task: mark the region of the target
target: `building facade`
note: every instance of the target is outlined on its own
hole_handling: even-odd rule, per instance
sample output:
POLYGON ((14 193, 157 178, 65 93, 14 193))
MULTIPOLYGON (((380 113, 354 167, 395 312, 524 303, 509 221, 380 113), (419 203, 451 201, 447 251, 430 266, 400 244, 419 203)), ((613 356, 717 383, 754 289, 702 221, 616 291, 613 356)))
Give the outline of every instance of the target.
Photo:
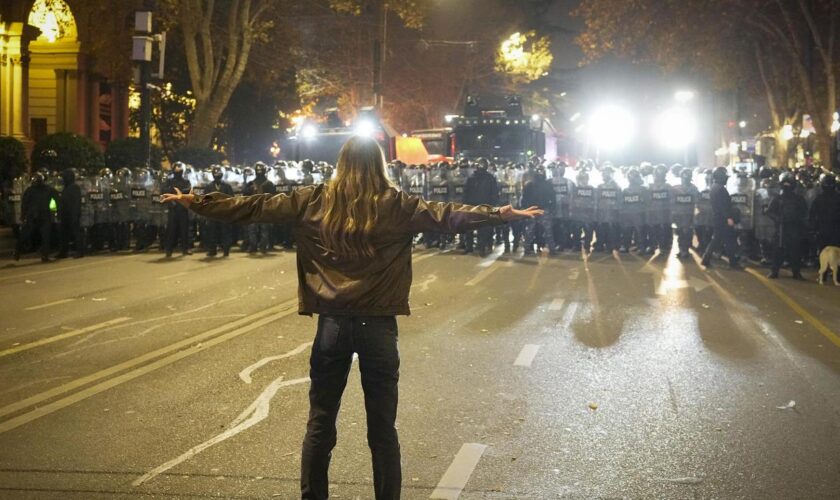
POLYGON ((72 8, 73 0, 3 0, 0 4, 0 135, 12 136, 21 140, 30 147, 43 136, 58 132, 70 132, 86 136, 103 146, 112 140, 125 137, 128 132, 128 83, 116 84, 112 75, 98 74, 94 69, 92 52, 84 46, 72 8))

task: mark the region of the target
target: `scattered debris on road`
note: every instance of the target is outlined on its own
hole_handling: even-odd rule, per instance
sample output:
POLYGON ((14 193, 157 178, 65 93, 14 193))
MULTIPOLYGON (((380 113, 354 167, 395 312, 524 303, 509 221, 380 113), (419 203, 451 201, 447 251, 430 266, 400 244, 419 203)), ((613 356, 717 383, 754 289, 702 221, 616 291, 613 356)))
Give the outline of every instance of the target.
POLYGON ((92 301, 96 302, 100 302, 107 301, 107 298, 92 298, 92 301))
POLYGON ((588 404, 588 408, 594 411, 595 409, 596 411, 599 407, 599 405, 597 403, 591 402, 588 404))
POLYGON ((797 403, 793 400, 790 401, 790 402, 783 406, 778 406, 775 408, 782 410, 791 409, 795 408, 796 404, 797 403))
POLYGON ((677 478, 656 478, 657 481, 667 482, 671 483, 680 484, 694 485, 699 484, 703 481, 703 478, 697 477, 679 477, 677 478))

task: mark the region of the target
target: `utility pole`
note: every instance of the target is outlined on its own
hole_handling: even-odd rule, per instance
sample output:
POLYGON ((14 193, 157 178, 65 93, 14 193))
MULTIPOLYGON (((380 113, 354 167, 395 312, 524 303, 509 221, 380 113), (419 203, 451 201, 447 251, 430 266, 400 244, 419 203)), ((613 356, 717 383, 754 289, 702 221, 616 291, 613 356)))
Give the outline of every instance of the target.
POLYGON ((385 4, 385 0, 375 0, 375 23, 376 29, 373 46, 373 84, 374 108, 381 113, 384 104, 383 91, 383 80, 382 76, 385 57, 387 29, 387 13, 385 4))
POLYGON ((152 11, 137 11, 135 15, 135 34, 133 38, 133 45, 132 60, 138 64, 139 79, 141 99, 140 118, 140 138, 143 150, 145 168, 151 168, 151 139, 150 135, 151 117, 151 95, 150 91, 152 51, 152 11))

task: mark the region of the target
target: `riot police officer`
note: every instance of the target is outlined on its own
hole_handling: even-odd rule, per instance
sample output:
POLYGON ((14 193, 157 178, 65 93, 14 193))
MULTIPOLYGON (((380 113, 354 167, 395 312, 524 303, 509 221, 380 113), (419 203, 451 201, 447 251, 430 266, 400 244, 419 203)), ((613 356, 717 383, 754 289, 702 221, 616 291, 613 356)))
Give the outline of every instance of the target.
POLYGON ((596 231, 597 239, 594 250, 610 252, 619 248, 621 231, 619 223, 619 200, 621 193, 621 189, 615 181, 615 170, 612 165, 608 164, 602 168, 601 173, 603 182, 598 187, 595 192, 596 199, 595 203, 596 209, 596 231))
MULTIPOLYGON (((248 238, 249 242, 248 252, 254 254, 259 249, 262 254, 267 254, 271 246, 271 224, 261 223, 248 225, 248 230, 249 234, 248 238)), ((257 162, 254 167, 255 178, 251 181, 247 183, 243 191, 243 196, 249 196, 257 194, 276 194, 276 186, 266 178, 267 170, 265 163, 257 162)), ((304 175, 306 175, 306 168, 304 168, 304 175)), ((311 178, 311 167, 309 173, 311 178)), ((310 164, 313 162, 307 160, 310 164)))
POLYGON ((111 186, 110 199, 111 197, 112 220, 114 231, 115 250, 125 250, 130 247, 131 225, 131 172, 128 168, 124 168, 117 169, 114 181, 111 186))
POLYGON ((646 240, 645 217, 649 200, 649 193, 644 185, 644 181, 638 169, 634 167, 628 170, 627 174, 628 186, 622 191, 621 215, 620 219, 622 224, 622 243, 620 251, 627 254, 634 245, 640 251, 644 251, 646 240))
POLYGON ((734 181, 729 187, 729 191, 734 212, 738 214, 736 222, 736 232, 741 247, 745 254, 752 258, 756 257, 756 248, 754 236, 754 205, 755 185, 754 180, 749 175, 746 169, 742 168, 737 171, 734 181))
POLYGON ((146 168, 142 168, 133 176, 130 191, 130 217, 132 221, 134 234, 136 241, 135 251, 142 251, 148 247, 150 235, 148 234, 150 221, 150 216, 151 206, 153 202, 149 188, 152 182, 152 178, 150 173, 146 168))
POLYGON ((104 249, 107 243, 109 249, 113 249, 115 244, 113 232, 111 202, 110 203, 111 170, 107 168, 103 168, 91 179, 90 188, 88 192, 88 200, 93 209, 93 225, 90 232, 90 238, 93 249, 98 251, 104 249))
MULTIPOLYGON (((498 205, 498 198, 499 190, 497 182, 494 176, 488 172, 489 165, 489 161, 483 158, 476 161, 476 171, 468 178, 464 191, 464 199, 466 204, 473 205, 477 205, 486 204, 494 206, 498 205)), ((485 227, 478 230, 478 245, 479 255, 483 257, 492 250, 493 227, 485 227)), ((473 236, 469 232, 466 237, 465 248, 465 253, 471 253, 473 250, 473 236)))
MULTIPOLYGON (((189 214, 187 209, 181 205, 174 202, 170 202, 167 215, 167 230, 165 248, 166 257, 171 257, 176 244, 180 241, 183 255, 191 255, 191 243, 189 237, 189 214)), ((188 193, 191 189, 191 184, 184 176, 186 170, 186 166, 183 162, 177 161, 173 166, 172 170, 173 174, 168 184, 163 192, 167 194, 176 194, 176 189, 184 193, 188 193)))
POLYGON ((692 246, 695 210, 699 195, 699 191, 693 183, 693 175, 691 169, 685 168, 679 172, 680 184, 673 187, 671 202, 671 215, 673 224, 676 226, 678 246, 678 258, 683 259, 689 257, 689 250, 692 246))
POLYGON ((762 265, 770 265, 772 261, 772 243, 775 232, 775 222, 766 214, 766 210, 773 198, 779 195, 778 177, 770 167, 763 166, 759 171, 759 185, 756 191, 753 202, 753 212, 755 219, 755 238, 757 242, 762 265))
MULTIPOLYGON (((206 248, 208 257, 215 257, 219 246, 221 246, 224 258, 229 256, 229 252, 232 245, 232 229, 230 224, 209 218, 206 224, 206 248)), ((213 181, 205 187, 205 193, 211 193, 218 192, 230 196, 234 195, 233 189, 231 185, 223 181, 224 174, 220 166, 216 165, 212 167, 213 181)))
POLYGON ((701 169, 702 177, 702 186, 696 206, 695 225, 695 231, 698 242, 698 250, 700 254, 704 253, 711 240, 712 232, 713 218, 710 194, 713 183, 712 178, 712 169, 701 169))
POLYGON ((49 262, 51 222, 52 218, 50 206, 53 200, 60 198, 58 193, 46 184, 43 173, 37 172, 31 176, 30 185, 23 194, 22 203, 22 225, 20 234, 14 254, 14 259, 18 261, 25 248, 32 245, 33 236, 36 232, 40 237, 40 250, 42 262, 49 262))
POLYGON ((820 180, 821 192, 815 198, 810 208, 810 225, 816 233, 816 244, 817 252, 821 252, 826 246, 840 246, 840 194, 837 190, 836 178, 830 174, 823 174, 820 180))
POLYGON ((70 242, 72 241, 74 245, 75 257, 84 257, 85 247, 84 234, 81 227, 81 210, 82 194, 80 186, 76 182, 76 173, 74 169, 66 169, 62 173, 63 188, 58 206, 59 211, 61 242, 58 258, 64 258, 68 257, 70 242))
POLYGON ((803 279, 801 272, 801 242, 808 211, 807 204, 804 197, 796 192, 796 181, 792 174, 786 173, 779 178, 781 194, 772 200, 766 210, 767 214, 776 222, 776 233, 773 240, 774 249, 772 266, 767 278, 778 279, 780 267, 787 256, 794 279, 803 279))
MULTIPOLYGON (((452 173, 450 180, 450 198, 453 203, 465 204, 465 191, 467 180, 472 176, 473 168, 471 164, 466 160, 462 159, 452 173)), ((463 250, 466 249, 467 234, 459 234, 459 241, 458 248, 463 250)))
POLYGON ((556 254, 551 227, 551 221, 555 213, 556 199, 552 185, 546 178, 543 167, 537 167, 534 171, 531 180, 524 184, 520 207, 537 207, 544 210, 545 214, 525 221, 525 241, 524 256, 534 255, 536 240, 536 235, 538 228, 542 228, 546 246, 548 247, 550 255, 556 254))
POLYGON ((710 191, 710 200, 712 208, 712 226, 713 230, 711 242, 706 249, 701 263, 707 268, 711 267, 711 259, 714 253, 723 250, 729 260, 730 267, 734 269, 740 269, 738 262, 738 252, 735 228, 736 223, 730 196, 726 188, 728 173, 726 167, 717 167, 712 174, 713 184, 710 191))
POLYGON ((576 181, 576 185, 573 194, 571 205, 572 233, 573 243, 580 243, 580 247, 584 252, 589 253, 593 235, 593 225, 595 221, 595 190, 590 183, 590 175, 586 169, 582 168, 577 172, 576 181))
POLYGON ((667 182, 667 177, 669 170, 666 165, 660 164, 653 168, 653 180, 649 187, 650 197, 646 219, 648 227, 648 240, 644 253, 653 254, 658 247, 662 254, 669 255, 672 244, 673 236, 671 229, 670 203, 671 187, 667 182))
MULTIPOLYGON (((295 182, 291 174, 288 164, 284 161, 278 161, 274 167, 276 192, 279 194, 291 195, 295 186, 295 182)), ((294 237, 292 225, 282 224, 277 224, 275 227, 277 241, 287 250, 292 248, 294 243, 294 237)), ((330 172, 330 177, 333 175, 330 172)))
MULTIPOLYGON (((446 203, 450 201, 449 185, 449 175, 450 167, 447 162, 438 162, 431 171, 429 181, 428 196, 429 200, 442 203, 446 203)), ((441 249, 445 249, 448 235, 441 233, 424 234, 425 242, 427 247, 432 247, 436 246, 441 249)))
POLYGON ((555 197, 555 212, 552 224, 553 239, 559 250, 564 250, 571 247, 571 234, 570 227, 571 201, 574 187, 574 183, 566 177, 567 164, 562 161, 558 163, 553 163, 549 165, 549 172, 551 175, 551 181, 555 197))

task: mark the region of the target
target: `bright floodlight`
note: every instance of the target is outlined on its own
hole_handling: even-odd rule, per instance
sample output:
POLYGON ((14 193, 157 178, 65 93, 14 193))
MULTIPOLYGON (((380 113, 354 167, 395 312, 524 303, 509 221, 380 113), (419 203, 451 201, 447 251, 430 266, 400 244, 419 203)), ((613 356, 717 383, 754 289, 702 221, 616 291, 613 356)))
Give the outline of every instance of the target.
POLYGON ((665 147, 677 149, 683 148, 694 142, 697 131, 697 126, 695 118, 689 110, 679 107, 676 107, 666 110, 655 120, 653 134, 661 143, 665 147))
POLYGON ((695 96, 694 92, 690 90, 680 90, 675 93, 674 97, 677 102, 684 103, 693 100, 695 96))
POLYGON ((308 124, 303 126, 301 130, 301 136, 305 139, 310 139, 314 138, 317 134, 317 129, 313 124, 308 124))
POLYGON ((599 148, 609 150, 616 150, 625 147, 633 138, 635 134, 635 121, 631 113, 624 109, 613 106, 605 106, 592 113, 588 126, 589 136, 589 141, 599 148))
POLYGON ((781 137, 782 139, 787 141, 792 139, 796 136, 794 134, 792 125, 788 124, 787 124, 782 127, 781 132, 781 137))
POLYGON ((745 128, 747 126, 747 122, 743 120, 739 122, 739 127, 741 128, 745 128))
POLYGON ((366 120, 362 120, 356 124, 354 132, 356 135, 366 137, 371 137, 375 134, 376 127, 372 121, 366 120))

